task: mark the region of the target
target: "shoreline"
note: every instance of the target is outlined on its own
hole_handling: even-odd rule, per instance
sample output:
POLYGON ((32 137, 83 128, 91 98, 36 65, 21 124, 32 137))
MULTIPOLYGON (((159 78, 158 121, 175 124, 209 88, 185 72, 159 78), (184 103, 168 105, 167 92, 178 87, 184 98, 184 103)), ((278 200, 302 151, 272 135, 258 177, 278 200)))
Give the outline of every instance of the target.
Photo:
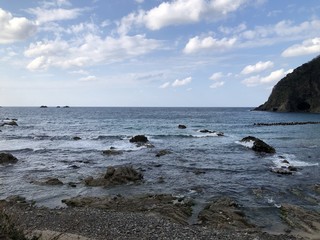
POLYGON ((285 212, 283 220, 288 223, 288 227, 284 233, 269 233, 249 222, 243 212, 237 207, 237 203, 225 197, 221 197, 204 208, 207 212, 199 213, 197 224, 189 224, 185 220, 183 213, 187 212, 183 203, 172 202, 170 195, 149 195, 145 198, 138 196, 133 198, 111 197, 76 197, 64 201, 69 207, 52 209, 45 207, 36 207, 34 203, 18 197, 14 197, 0 201, 0 212, 6 213, 17 228, 32 236, 41 234, 43 240, 58 236, 53 239, 68 240, 79 239, 83 240, 92 239, 98 240, 103 239, 236 239, 245 240, 253 239, 268 240, 320 239, 320 212, 312 213, 297 206, 287 205, 280 211, 285 212), (150 198, 152 202, 144 200, 150 198), (45 235, 51 237, 45 238, 45 235))

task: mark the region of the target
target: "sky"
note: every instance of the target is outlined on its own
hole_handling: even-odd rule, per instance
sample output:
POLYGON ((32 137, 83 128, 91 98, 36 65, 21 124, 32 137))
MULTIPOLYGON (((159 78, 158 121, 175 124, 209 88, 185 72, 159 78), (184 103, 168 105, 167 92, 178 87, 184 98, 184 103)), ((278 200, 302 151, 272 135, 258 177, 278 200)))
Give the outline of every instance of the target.
POLYGON ((0 106, 65 106, 110 106, 183 107, 254 107, 266 102, 274 85, 297 67, 311 60, 320 54, 320 0, 169 0, 165 1, 155 0, 28 0, 0 0, 0 106))

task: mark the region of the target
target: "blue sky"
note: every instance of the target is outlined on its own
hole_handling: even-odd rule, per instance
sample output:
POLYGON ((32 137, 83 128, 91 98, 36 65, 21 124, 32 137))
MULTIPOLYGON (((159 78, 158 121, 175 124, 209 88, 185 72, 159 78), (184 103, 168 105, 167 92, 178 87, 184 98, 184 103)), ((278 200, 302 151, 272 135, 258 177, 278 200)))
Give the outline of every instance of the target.
POLYGON ((265 0, 173 0, 169 1, 151 0, 59 0, 34 1, 9 0, 0 2, 0 106, 37 106, 42 105, 55 106, 59 105, 82 106, 158 106, 251 107, 260 105, 266 101, 274 85, 283 77, 295 68, 319 55, 320 51, 320 0, 283 0, 279 1, 265 0))

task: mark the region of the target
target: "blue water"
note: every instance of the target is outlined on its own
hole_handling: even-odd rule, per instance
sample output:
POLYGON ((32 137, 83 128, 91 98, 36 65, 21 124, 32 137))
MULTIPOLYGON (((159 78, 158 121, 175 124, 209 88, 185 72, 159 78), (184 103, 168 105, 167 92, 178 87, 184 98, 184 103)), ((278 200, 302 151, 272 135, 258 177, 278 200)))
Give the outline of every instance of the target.
POLYGON ((320 182, 320 125, 272 126, 254 126, 254 123, 265 122, 320 121, 320 114, 276 113, 250 111, 250 108, 45 108, 0 108, 0 121, 13 118, 18 119, 18 127, 5 126, 0 128, 0 152, 10 152, 20 160, 17 164, 0 167, 0 198, 12 195, 21 195, 29 199, 34 199, 38 204, 52 207, 61 205, 61 199, 79 195, 99 195, 120 193, 126 195, 145 193, 168 193, 187 196, 203 203, 216 196, 227 195, 236 199, 244 209, 272 209, 284 202, 305 205, 319 206, 319 196, 308 191, 311 185, 320 182), (96 177, 105 172, 107 166, 118 166, 124 164, 130 164, 144 173, 144 183, 138 185, 122 186, 109 188, 87 187, 81 181, 88 176, 96 177), (240 144, 239 140, 250 135, 257 137, 276 148, 277 153, 273 155, 261 155, 240 144), (277 166, 283 157, 299 169, 296 174, 290 175, 280 175, 270 172, 271 168, 277 166), (154 148, 138 147, 128 141, 132 136, 142 134, 147 136, 154 148), (66 184, 56 187, 37 184, 49 177, 57 177, 66 184), (293 188, 313 197, 318 203, 313 204, 292 193, 293 188), (101 152, 111 147, 124 150, 124 154, 115 156, 106 156, 101 152), (220 137, 215 134, 199 133, 201 129, 224 132, 224 136, 220 137), (173 153, 158 158, 154 155, 161 149, 169 150, 173 153), (254 189, 264 189, 261 197, 254 194, 254 189), (76 188, 69 187, 68 182, 78 183, 76 188), (177 129, 179 124, 187 125, 187 129, 177 129), (74 136, 82 137, 79 141, 72 140, 74 136), (161 177, 165 182, 158 182, 161 177))

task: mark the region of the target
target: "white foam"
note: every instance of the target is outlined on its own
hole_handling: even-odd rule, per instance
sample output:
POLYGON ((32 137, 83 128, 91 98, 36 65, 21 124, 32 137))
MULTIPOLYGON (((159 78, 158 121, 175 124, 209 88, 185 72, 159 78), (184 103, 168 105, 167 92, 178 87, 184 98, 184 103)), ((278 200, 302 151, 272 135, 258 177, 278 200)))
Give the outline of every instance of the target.
POLYGON ((277 168, 281 168, 284 167, 288 168, 289 166, 300 167, 318 166, 320 164, 318 163, 310 163, 303 161, 296 160, 296 156, 292 154, 282 154, 283 157, 277 156, 272 160, 274 164, 277 168))
POLYGON ((254 145, 254 141, 250 140, 248 141, 236 141, 235 143, 239 144, 248 148, 252 148, 254 145))

